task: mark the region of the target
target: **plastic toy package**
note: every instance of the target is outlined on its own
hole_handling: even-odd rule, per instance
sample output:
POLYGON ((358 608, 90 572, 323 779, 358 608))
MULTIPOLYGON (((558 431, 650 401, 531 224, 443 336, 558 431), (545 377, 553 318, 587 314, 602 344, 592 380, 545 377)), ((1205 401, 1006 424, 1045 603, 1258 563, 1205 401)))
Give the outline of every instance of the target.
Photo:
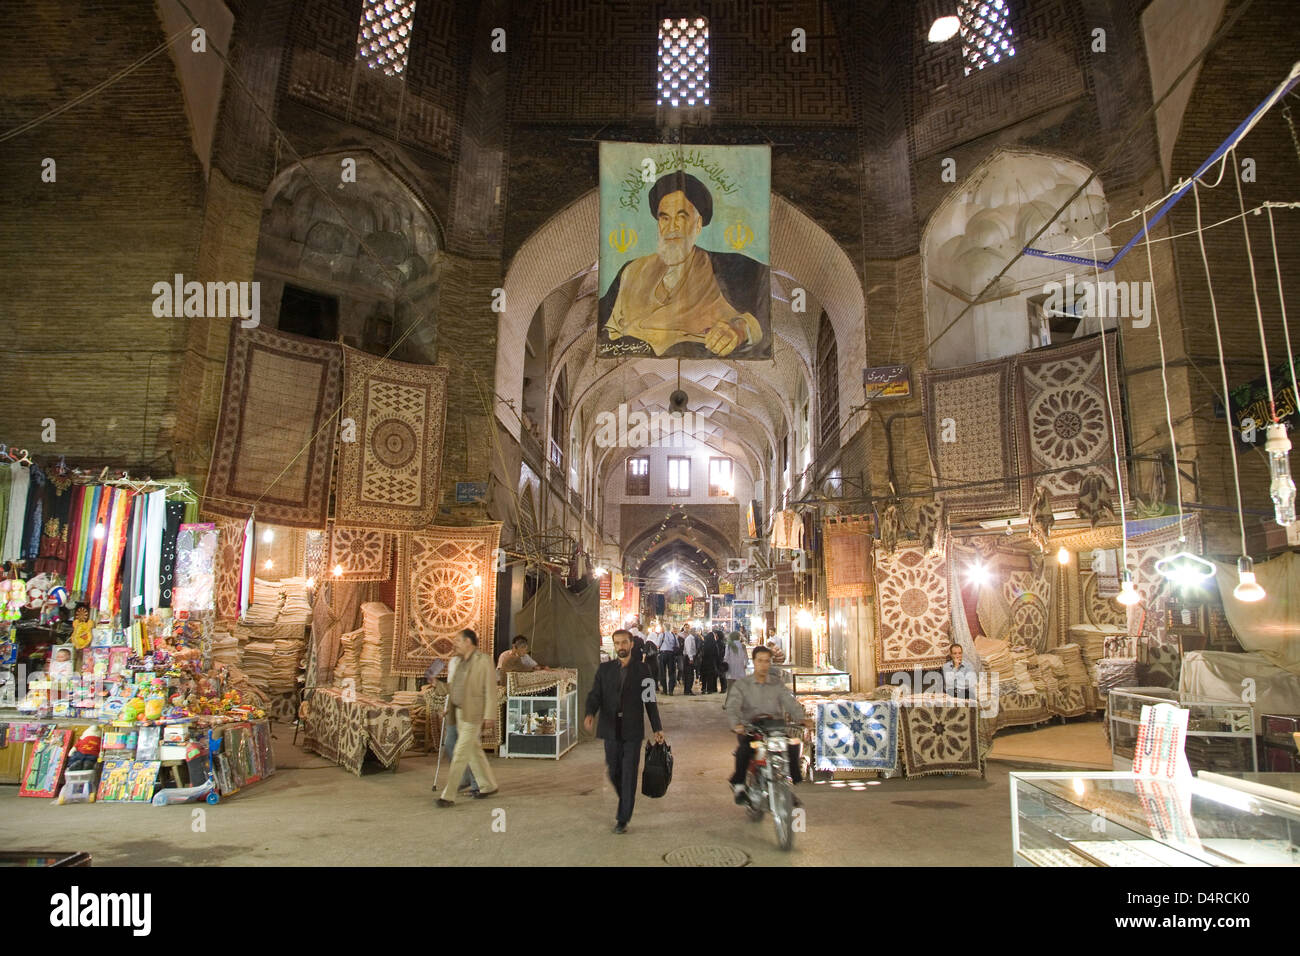
POLYGON ((215 610, 215 562, 218 546, 218 534, 214 523, 182 525, 176 542, 175 583, 173 598, 173 612, 199 612, 215 610))

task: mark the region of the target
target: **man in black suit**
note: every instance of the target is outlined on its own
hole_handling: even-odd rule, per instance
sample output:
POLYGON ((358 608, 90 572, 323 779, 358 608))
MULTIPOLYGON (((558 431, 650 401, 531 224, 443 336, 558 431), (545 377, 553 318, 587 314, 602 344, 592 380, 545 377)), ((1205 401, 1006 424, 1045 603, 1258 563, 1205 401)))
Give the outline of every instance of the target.
POLYGON ((596 735, 605 742, 606 762, 610 780, 619 795, 615 833, 624 834, 633 811, 637 787, 641 746, 645 735, 643 711, 648 714, 656 743, 663 743, 664 738, 655 696, 655 682, 642 662, 633 658, 633 637, 628 630, 618 630, 611 636, 618 659, 600 664, 586 703, 585 728, 590 732, 596 726, 596 735), (594 722, 599 712, 599 724, 594 722))

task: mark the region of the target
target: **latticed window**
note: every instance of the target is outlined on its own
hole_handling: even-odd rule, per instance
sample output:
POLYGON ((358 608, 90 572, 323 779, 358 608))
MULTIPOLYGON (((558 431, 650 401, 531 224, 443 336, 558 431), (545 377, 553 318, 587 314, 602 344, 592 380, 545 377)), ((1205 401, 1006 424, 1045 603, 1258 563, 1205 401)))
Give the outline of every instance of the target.
POLYGON ((363 5, 358 40, 358 57, 366 62, 369 67, 382 70, 388 76, 400 75, 405 69, 408 61, 412 20, 416 4, 414 0, 363 0, 363 5))
POLYGON ((658 106, 705 106, 709 104, 709 34, 707 20, 701 17, 662 20, 659 27, 658 106))
POLYGON ((1012 32, 1009 23, 1009 0, 961 0, 958 9, 960 24, 959 32, 962 43, 965 75, 1015 55, 1012 32))
POLYGON ((627 461, 626 494, 630 496, 648 496, 650 492, 649 469, 649 457, 631 457, 627 461))

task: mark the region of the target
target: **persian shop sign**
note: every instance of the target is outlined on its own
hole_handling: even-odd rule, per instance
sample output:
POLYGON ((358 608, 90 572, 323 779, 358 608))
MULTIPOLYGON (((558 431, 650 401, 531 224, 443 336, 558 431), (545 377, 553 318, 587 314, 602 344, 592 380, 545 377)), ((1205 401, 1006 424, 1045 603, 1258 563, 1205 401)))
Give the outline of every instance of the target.
POLYGON ((910 394, 910 382, 909 365, 893 365, 889 366, 864 369, 863 380, 867 399, 886 398, 907 398, 910 394))

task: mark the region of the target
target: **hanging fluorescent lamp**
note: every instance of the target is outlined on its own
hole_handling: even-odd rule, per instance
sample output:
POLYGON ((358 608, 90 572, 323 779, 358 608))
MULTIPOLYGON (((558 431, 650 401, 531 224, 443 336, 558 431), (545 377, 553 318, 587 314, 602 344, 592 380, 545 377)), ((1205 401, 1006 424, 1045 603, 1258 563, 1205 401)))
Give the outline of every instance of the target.
POLYGON ((1239 584, 1233 589, 1233 596, 1238 600, 1244 602, 1255 602, 1263 599, 1266 595, 1265 590, 1257 583, 1252 559, 1243 554, 1238 560, 1239 584))
POLYGON ((1142 598, 1135 588, 1132 578, 1131 572, 1125 571, 1122 578, 1121 587, 1116 599, 1119 603, 1125 606, 1131 606, 1137 604, 1142 598))
POLYGON ((1198 556, 1184 550, 1174 555, 1157 561, 1155 567, 1157 572, 1181 588, 1194 586, 1214 575, 1215 569, 1212 563, 1198 556))
POLYGON ((950 39, 958 33, 960 28, 960 22, 957 16, 953 15, 937 17, 929 29, 928 41, 933 43, 942 42, 950 39))
POLYGON ((1271 474, 1270 493, 1275 509, 1275 521, 1280 525, 1289 525, 1296 520, 1295 502, 1296 487, 1289 470, 1289 453, 1291 449, 1291 442, 1287 436, 1285 426, 1279 422, 1268 426, 1265 449, 1268 454, 1271 474))

